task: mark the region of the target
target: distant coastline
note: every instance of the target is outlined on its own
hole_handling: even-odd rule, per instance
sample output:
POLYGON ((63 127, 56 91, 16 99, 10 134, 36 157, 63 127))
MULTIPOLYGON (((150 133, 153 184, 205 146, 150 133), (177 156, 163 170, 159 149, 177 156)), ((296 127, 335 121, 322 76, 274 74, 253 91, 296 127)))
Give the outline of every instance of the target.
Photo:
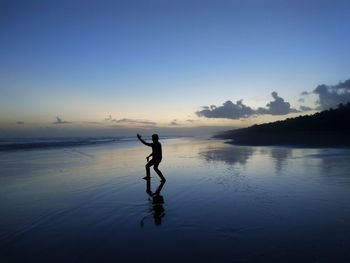
MULTIPOLYGON (((0 152, 27 150, 53 149, 58 148, 65 148, 74 147, 89 146, 106 144, 115 143, 130 143, 137 142, 136 136, 128 137, 127 136, 121 137, 102 137, 72 137, 50 138, 18 138, 0 139, 0 152)), ((165 137, 162 137, 162 139, 170 139, 178 137, 174 137, 169 136, 165 137)))
POLYGON ((110 137, 99 137, 77 138, 72 138, 22 138, 6 139, 0 140, 0 152, 5 151, 28 150, 40 149, 57 148, 71 147, 104 144, 109 143, 122 141, 120 140, 124 138, 110 137))
POLYGON ((306 147, 350 147, 350 102, 345 105, 340 104, 337 109, 331 109, 313 114, 313 115, 300 116, 295 118, 289 118, 285 120, 251 126, 246 128, 231 130, 215 135, 214 138, 230 140, 230 143, 238 145, 260 146, 283 145, 306 147))

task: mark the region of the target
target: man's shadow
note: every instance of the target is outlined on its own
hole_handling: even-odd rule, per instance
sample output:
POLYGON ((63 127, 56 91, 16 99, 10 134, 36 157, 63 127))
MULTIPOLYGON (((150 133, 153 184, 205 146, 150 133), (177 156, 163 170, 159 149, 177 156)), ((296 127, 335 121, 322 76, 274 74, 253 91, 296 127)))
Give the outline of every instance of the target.
MULTIPOLYGON (((161 191, 164 186, 165 182, 166 181, 161 181, 155 192, 152 192, 151 187, 151 180, 149 177, 146 181, 146 193, 150 196, 149 200, 151 201, 151 205, 150 210, 153 216, 154 220, 154 224, 157 226, 161 225, 162 221, 162 219, 165 215, 164 202, 164 198, 161 194, 161 191)), ((140 224, 142 228, 144 226, 144 222, 147 217, 145 217, 141 220, 140 224)))

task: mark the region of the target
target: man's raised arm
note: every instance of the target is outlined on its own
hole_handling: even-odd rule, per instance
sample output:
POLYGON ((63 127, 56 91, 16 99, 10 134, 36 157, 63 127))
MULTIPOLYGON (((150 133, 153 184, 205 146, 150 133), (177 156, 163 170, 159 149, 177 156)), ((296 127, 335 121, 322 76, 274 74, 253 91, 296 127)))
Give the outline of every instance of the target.
POLYGON ((148 143, 142 139, 140 134, 137 134, 137 137, 144 145, 152 147, 151 146, 153 145, 150 143, 148 143))

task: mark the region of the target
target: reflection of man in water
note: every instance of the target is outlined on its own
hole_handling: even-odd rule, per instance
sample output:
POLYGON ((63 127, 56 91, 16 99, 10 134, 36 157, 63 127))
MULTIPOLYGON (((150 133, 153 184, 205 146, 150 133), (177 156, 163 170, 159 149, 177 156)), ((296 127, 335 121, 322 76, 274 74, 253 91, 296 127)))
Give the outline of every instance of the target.
POLYGON ((155 225, 161 225, 162 221, 162 217, 163 218, 165 214, 165 210, 163 206, 164 202, 164 199, 162 195, 155 193, 153 196, 152 204, 153 206, 153 213, 154 221, 155 225))
MULTIPOLYGON (((150 210, 152 213, 154 221, 155 226, 160 226, 162 222, 162 220, 165 215, 164 202, 164 198, 160 193, 165 183, 165 181, 161 181, 161 182, 157 189, 154 193, 151 191, 151 181, 149 177, 146 181, 146 190, 147 194, 152 198, 148 199, 153 202, 150 210)), ((147 217, 146 215, 141 221, 140 223, 141 227, 144 227, 145 221, 147 217)))
POLYGON ((161 181, 165 181, 166 180, 161 172, 158 168, 159 165, 162 159, 162 150, 161 145, 159 141, 159 137, 156 133, 152 135, 152 139, 153 143, 148 143, 142 139, 140 135, 138 133, 137 135, 138 139, 145 145, 151 147, 152 147, 152 153, 148 156, 146 158, 148 162, 145 167, 146 167, 146 177, 142 178, 144 179, 149 179, 150 177, 150 167, 153 166, 154 170, 158 175, 161 179, 161 181), (151 157, 152 155, 152 158, 149 162, 149 157, 151 157))

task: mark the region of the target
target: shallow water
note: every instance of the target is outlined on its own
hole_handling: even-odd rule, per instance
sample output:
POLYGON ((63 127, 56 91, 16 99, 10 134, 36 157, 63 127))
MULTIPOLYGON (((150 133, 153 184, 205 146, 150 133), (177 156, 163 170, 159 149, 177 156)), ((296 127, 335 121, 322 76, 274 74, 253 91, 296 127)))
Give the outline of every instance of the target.
MULTIPOLYGON (((147 194, 147 182, 143 180, 145 159, 150 149, 134 142, 54 149, 8 152, 0 152, 0 207, 1 211, 0 230, 0 262, 85 262, 94 261, 135 262, 140 260, 146 262, 187 262, 197 260, 208 262, 264 261, 271 262, 350 262, 350 149, 301 149, 282 147, 254 147, 232 146, 216 140, 182 139, 163 140, 163 162, 159 166, 167 180, 158 196, 147 194)), ((153 194, 160 185, 159 179, 152 169, 150 188, 153 194)))

